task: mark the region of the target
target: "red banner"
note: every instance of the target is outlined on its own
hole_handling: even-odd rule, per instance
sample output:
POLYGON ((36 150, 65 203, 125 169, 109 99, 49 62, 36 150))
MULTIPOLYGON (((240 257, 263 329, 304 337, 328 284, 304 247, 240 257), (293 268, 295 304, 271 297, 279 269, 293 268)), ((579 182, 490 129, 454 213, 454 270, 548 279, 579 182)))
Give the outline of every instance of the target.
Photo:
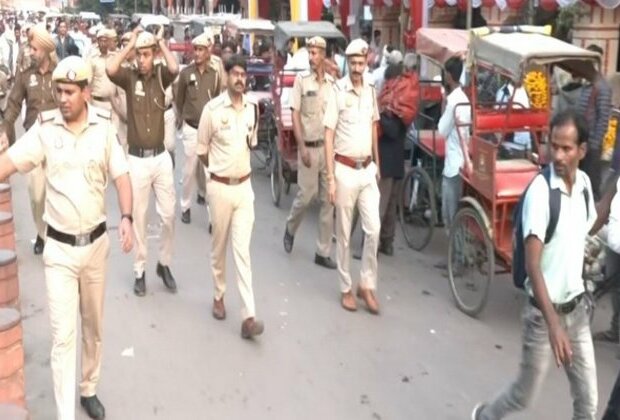
POLYGON ((311 21, 320 21, 321 19, 322 12, 323 6, 323 0, 307 0, 308 4, 308 20, 311 21))

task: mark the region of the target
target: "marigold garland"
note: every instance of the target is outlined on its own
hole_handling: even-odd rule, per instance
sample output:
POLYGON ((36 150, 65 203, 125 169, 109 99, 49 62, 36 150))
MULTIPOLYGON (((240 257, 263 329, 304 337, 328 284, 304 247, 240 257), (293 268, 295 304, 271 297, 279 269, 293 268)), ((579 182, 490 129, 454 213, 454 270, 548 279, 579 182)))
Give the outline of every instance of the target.
POLYGON ((546 109, 549 105, 549 98, 548 81, 546 75, 542 71, 534 70, 527 73, 523 83, 529 98, 531 108, 536 109, 546 109))
POLYGON ((618 125, 618 117, 611 117, 609 120, 608 128, 606 133, 603 139, 602 150, 602 160, 607 161, 611 160, 615 144, 618 125))

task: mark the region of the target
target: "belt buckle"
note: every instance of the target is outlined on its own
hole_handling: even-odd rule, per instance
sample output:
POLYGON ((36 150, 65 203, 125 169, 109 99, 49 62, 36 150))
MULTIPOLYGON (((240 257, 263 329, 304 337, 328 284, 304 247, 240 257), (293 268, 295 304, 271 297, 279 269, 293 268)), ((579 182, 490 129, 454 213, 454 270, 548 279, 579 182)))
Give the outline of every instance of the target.
POLYGON ((82 247, 90 244, 91 242, 90 237, 90 233, 88 234, 80 234, 75 236, 75 246, 82 247))
POLYGON ((355 163, 355 169, 359 170, 363 168, 364 161, 357 160, 355 163))
POLYGON ((240 184, 240 178, 229 178, 229 185, 236 185, 240 184))
POLYGON ((152 157, 154 156, 154 152, 153 149, 143 149, 143 156, 146 157, 152 157))

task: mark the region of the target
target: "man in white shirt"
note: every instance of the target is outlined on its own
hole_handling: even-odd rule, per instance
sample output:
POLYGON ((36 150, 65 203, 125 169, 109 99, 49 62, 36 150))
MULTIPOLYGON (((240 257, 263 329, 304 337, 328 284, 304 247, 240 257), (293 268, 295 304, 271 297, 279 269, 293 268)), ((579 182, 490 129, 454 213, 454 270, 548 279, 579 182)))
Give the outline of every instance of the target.
POLYGON ((542 175, 537 176, 526 191, 522 209, 522 223, 527 276, 525 287, 528 297, 523 311, 522 352, 519 372, 514 382, 489 403, 476 405, 472 414, 472 420, 498 420, 513 412, 527 408, 539 393, 553 356, 557 367, 563 367, 567 374, 573 399, 573 419, 595 420, 598 396, 595 358, 590 329, 590 303, 586 295, 582 276, 584 251, 587 236, 597 218, 590 180, 578 167, 586 153, 588 138, 587 124, 583 116, 571 110, 557 114, 551 122, 549 147, 552 162, 548 184, 542 175), (551 238, 547 238, 547 231, 550 221, 549 195, 552 189, 560 189, 560 208, 556 228, 551 238))
POLYGON ((443 114, 438 125, 438 132, 440 136, 446 139, 446 147, 442 183, 442 214, 444 223, 448 233, 455 216, 462 191, 462 182, 460 174, 461 169, 468 171, 471 166, 467 149, 467 145, 469 137, 469 127, 461 125, 471 123, 471 110, 468 98, 462 89, 459 81, 463 70, 463 64, 460 58, 452 57, 444 65, 448 94, 443 114))
MULTIPOLYGON (((514 91, 513 108, 516 109, 529 109, 530 107, 529 99, 526 90, 521 86, 517 87, 515 93, 515 87, 509 80, 497 91, 496 98, 496 104, 507 104, 513 96, 514 91)), ((531 135, 529 131, 523 131, 519 132, 515 132, 514 135, 513 142, 526 150, 531 150, 531 135)))

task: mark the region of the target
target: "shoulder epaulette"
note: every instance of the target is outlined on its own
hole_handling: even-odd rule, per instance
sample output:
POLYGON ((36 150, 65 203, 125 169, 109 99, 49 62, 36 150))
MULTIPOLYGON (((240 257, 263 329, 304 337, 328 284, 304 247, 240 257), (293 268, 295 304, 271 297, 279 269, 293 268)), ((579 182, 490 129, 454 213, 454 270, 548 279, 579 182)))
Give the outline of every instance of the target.
POLYGON ((311 76, 312 74, 313 73, 309 70, 304 70, 299 73, 298 73, 301 78, 305 78, 311 76))
POLYGON ((52 110, 43 111, 40 113, 38 118, 40 124, 51 121, 55 118, 57 111, 57 109, 50 109, 52 110))
POLYGON ((336 81, 334 85, 337 90, 344 90, 346 87, 347 82, 345 78, 343 78, 336 81))
POLYGON ((211 100, 207 103, 207 106, 212 110, 216 108, 222 104, 224 99, 222 95, 220 95, 215 98, 211 100))
POLYGON ((97 108, 95 112, 97 116, 98 116, 107 120, 111 120, 111 111, 109 110, 103 109, 101 108, 97 108))

